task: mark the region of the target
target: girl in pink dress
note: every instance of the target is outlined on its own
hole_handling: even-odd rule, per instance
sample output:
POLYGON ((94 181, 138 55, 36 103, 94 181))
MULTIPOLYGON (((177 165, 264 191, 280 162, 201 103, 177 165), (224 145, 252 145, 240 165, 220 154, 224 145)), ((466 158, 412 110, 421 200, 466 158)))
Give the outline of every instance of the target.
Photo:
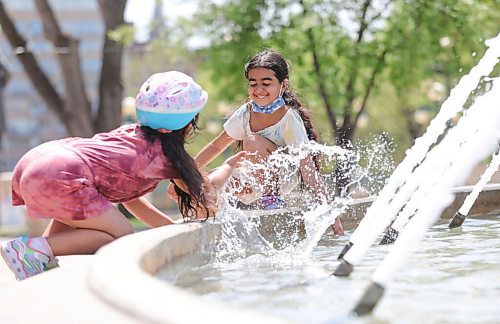
POLYGON ((142 86, 136 99, 137 124, 125 125, 106 133, 97 134, 91 138, 68 138, 45 143, 26 153, 15 167, 12 180, 12 197, 14 205, 26 205, 28 218, 51 218, 50 223, 42 237, 30 238, 23 236, 2 244, 0 251, 7 264, 19 280, 41 273, 51 266, 58 255, 81 254, 93 253, 102 246, 122 236, 133 232, 133 228, 123 214, 113 204, 122 202, 126 209, 149 226, 155 227, 175 223, 172 219, 153 206, 143 196, 155 189, 161 180, 171 179, 185 190, 179 190, 178 202, 184 221, 213 216, 215 205, 214 187, 220 187, 227 179, 240 158, 244 154, 228 159, 221 169, 205 178, 198 169, 193 159, 184 148, 185 140, 196 127, 197 117, 207 100, 207 93, 190 77, 180 72, 171 71, 152 75, 142 86))

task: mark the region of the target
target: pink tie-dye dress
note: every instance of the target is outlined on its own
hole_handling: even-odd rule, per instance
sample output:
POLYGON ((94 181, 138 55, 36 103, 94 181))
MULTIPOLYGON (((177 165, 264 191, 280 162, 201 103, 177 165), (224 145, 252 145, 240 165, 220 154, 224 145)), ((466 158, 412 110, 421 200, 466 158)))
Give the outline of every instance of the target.
POLYGON ((46 218, 80 220, 91 218, 102 214, 115 203, 128 201, 142 196, 154 190, 161 180, 177 178, 177 172, 163 152, 159 140, 152 143, 146 140, 139 126, 134 124, 122 126, 110 132, 98 134, 91 138, 70 138, 48 142, 32 149, 22 157, 14 169, 12 181, 12 195, 13 205, 26 205, 29 218, 46 218))

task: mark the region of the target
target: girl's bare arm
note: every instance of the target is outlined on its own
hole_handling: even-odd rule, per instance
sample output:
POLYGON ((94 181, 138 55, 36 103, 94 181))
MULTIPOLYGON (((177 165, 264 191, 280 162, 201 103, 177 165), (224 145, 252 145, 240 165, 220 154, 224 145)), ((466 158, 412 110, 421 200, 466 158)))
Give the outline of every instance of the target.
POLYGON ((319 173, 316 169, 316 167, 312 157, 309 156, 302 160, 300 164, 301 174, 304 181, 309 187, 313 189, 318 193, 322 195, 324 200, 328 200, 328 194, 326 186, 321 178, 319 173))
POLYGON ((226 131, 222 131, 214 140, 209 143, 196 155, 194 159, 197 164, 200 168, 204 167, 212 161, 224 151, 228 147, 236 141, 228 135, 226 131))
MULTIPOLYGON (((226 149, 230 145, 236 141, 228 135, 224 130, 223 132, 212 141, 205 146, 194 158, 195 162, 199 168, 202 168, 212 161, 226 149)), ((182 180, 178 179, 173 179, 176 185, 185 192, 189 192, 186 186, 182 180)), ((170 198, 175 200, 177 196, 175 193, 173 185, 169 184, 167 191, 170 198)))
MULTIPOLYGON (((316 190, 320 194, 328 201, 329 197, 326 186, 321 178, 319 173, 316 169, 314 162, 311 156, 309 156, 301 161, 301 173, 304 180, 308 186, 316 190)), ((332 229, 335 235, 344 235, 345 233, 341 221, 339 217, 337 217, 332 225, 332 229)))
POLYGON ((133 214, 137 218, 142 221, 146 224, 152 227, 157 227, 172 224, 176 222, 171 218, 159 210, 144 197, 141 197, 136 199, 123 203, 127 210, 133 214))

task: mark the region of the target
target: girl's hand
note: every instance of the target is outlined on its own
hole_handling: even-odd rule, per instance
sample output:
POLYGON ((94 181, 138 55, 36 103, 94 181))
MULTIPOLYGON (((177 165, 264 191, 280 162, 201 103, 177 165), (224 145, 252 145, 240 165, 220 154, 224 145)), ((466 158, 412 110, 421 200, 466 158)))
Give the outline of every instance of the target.
POLYGON ((242 160, 242 158, 247 157, 245 156, 249 153, 246 151, 241 151, 236 154, 230 157, 224 161, 224 164, 226 164, 230 166, 233 169, 238 166, 239 166, 242 160))
POLYGON ((217 189, 221 188, 231 175, 234 168, 238 166, 247 153, 246 151, 241 151, 227 159, 221 166, 217 168, 209 174, 208 178, 212 185, 217 189))
POLYGON ((167 193, 169 198, 175 201, 177 201, 178 197, 177 193, 175 191, 175 184, 170 182, 167 188, 167 193))

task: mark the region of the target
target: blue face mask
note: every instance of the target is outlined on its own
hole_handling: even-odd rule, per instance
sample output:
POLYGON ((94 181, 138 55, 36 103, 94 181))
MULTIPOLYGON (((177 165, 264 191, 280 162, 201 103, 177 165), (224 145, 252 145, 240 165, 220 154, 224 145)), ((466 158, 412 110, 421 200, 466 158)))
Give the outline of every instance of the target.
POLYGON ((279 96, 272 102, 265 106, 260 106, 253 101, 251 102, 251 106, 253 111, 259 113, 270 114, 277 110, 279 108, 285 105, 285 102, 282 96, 282 90, 283 84, 281 84, 279 96))

